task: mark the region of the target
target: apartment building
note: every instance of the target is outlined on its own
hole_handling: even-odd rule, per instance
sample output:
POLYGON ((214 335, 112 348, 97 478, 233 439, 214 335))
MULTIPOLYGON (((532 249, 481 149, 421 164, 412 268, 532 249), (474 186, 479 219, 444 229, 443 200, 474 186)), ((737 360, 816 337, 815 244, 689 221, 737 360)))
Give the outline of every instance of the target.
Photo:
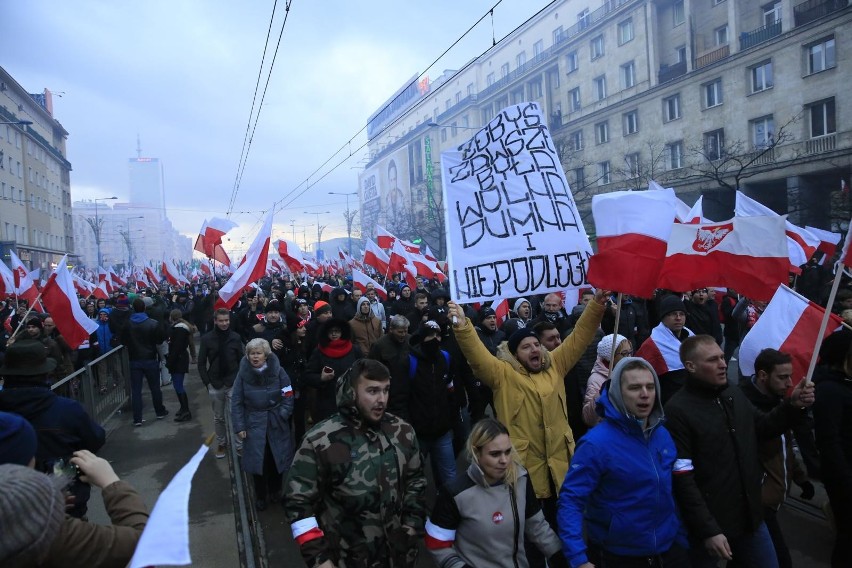
MULTIPOLYGON (((443 250, 439 155, 442 149, 459 145, 507 105, 536 100, 545 112, 565 173, 581 211, 587 219, 594 193, 645 188, 651 178, 673 188, 689 205, 702 194, 707 218, 720 220, 731 216, 736 187, 796 222, 832 230, 846 230, 850 214, 848 197, 841 193, 841 180, 849 182, 852 163, 852 100, 845 86, 851 80, 849 51, 852 14, 847 0, 780 1, 765 3, 749 0, 614 0, 592 7, 582 0, 565 0, 546 9, 473 61, 432 81, 414 78, 369 120, 370 157, 359 177, 363 234, 372 235, 377 224, 410 238, 423 238, 435 249, 443 250)), ((586 230, 593 236, 593 222, 586 220, 586 230)))

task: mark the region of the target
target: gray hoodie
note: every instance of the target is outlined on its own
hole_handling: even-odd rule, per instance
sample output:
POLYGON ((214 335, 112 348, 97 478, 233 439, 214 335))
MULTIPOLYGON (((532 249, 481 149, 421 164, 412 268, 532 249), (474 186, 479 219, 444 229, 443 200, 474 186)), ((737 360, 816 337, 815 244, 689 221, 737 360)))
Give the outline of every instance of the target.
MULTIPOLYGON (((664 419, 664 412, 661 399, 660 381, 652 366, 645 359, 637 357, 627 357, 620 360, 613 369, 610 375, 610 384, 608 390, 608 400, 614 410, 618 412, 622 417, 639 422, 635 417, 627 412, 624 402, 621 389, 621 376, 625 367, 632 362, 639 362, 650 371, 654 379, 656 392, 654 406, 644 429, 645 437, 649 436, 654 427, 664 419)), ((618 420, 618 418, 608 414, 611 409, 604 404, 604 415, 618 420)))

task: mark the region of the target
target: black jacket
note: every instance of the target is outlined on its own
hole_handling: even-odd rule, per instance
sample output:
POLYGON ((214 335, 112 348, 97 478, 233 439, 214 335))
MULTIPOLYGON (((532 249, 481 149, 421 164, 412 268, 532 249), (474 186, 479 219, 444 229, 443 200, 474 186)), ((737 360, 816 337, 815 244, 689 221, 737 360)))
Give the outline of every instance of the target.
POLYGON ((453 381, 450 368, 447 363, 448 359, 440 350, 434 357, 425 355, 418 344, 410 348, 410 356, 414 357, 417 361, 413 376, 410 376, 410 367, 406 370, 407 378, 410 382, 409 391, 409 409, 410 421, 418 437, 437 438, 445 434, 453 428, 457 411, 453 389, 453 381))
POLYGON ((401 343, 388 333, 381 337, 371 346, 368 357, 384 364, 389 369, 391 378, 390 391, 387 406, 387 411, 405 420, 409 420, 408 407, 408 401, 410 389, 410 382, 407 375, 408 370, 410 346, 407 338, 401 343))
POLYGON ((199 374, 205 386, 211 385, 216 389, 233 386, 240 362, 244 354, 243 345, 239 335, 235 332, 229 330, 225 332, 215 328, 201 337, 198 358, 198 366, 199 374))
POLYGON ((128 324, 124 327, 122 335, 122 342, 128 349, 128 353, 130 361, 151 360, 156 360, 158 356, 157 345, 165 341, 166 337, 162 326, 158 321, 151 318, 144 313, 135 313, 130 316, 128 324))
POLYGON ((815 437, 821 460, 821 471, 826 482, 848 488, 852 486, 852 378, 839 371, 826 367, 818 367, 814 375, 814 382, 816 386, 816 398, 813 408, 815 437))
POLYGON ((762 471, 758 455, 758 442, 779 436, 802 418, 802 411, 785 401, 765 415, 754 407, 737 386, 711 387, 689 375, 684 386, 665 404, 666 426, 674 439, 678 454, 673 481, 674 493, 691 538, 701 540, 722 533, 729 539, 753 532, 763 520, 761 493, 762 471))
POLYGON ((714 300, 709 299, 703 304, 699 304, 692 301, 686 301, 684 304, 686 311, 686 327, 696 334, 704 334, 709 335, 714 338, 719 345, 722 345, 723 335, 719 315, 719 308, 714 300))

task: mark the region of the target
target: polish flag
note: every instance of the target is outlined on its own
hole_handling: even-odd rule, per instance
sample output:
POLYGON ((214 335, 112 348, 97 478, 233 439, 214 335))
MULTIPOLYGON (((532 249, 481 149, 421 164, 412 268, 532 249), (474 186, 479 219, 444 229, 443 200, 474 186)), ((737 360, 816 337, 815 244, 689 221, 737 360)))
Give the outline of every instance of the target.
POLYGON ((363 259, 363 263, 372 267, 382 274, 387 274, 389 270, 390 258, 378 245, 371 240, 367 239, 363 259))
POLYGON ((404 248, 400 242, 397 239, 392 245, 389 263, 389 268, 392 273, 399 273, 406 270, 407 265, 411 264, 408 253, 404 248))
POLYGON ((687 291, 708 286, 729 287, 752 299, 766 301, 771 298, 780 284, 787 281, 789 265, 785 235, 785 219, 779 216, 771 217, 736 217, 725 222, 709 224, 674 224, 668 243, 667 254, 658 282, 658 287, 678 291, 687 291))
POLYGON ((222 237, 228 232, 238 225, 229 219, 214 218, 210 220, 205 220, 195 243, 194 250, 201 252, 211 259, 229 266, 231 262, 228 256, 222 247, 222 237))
POLYGON ((296 273, 303 271, 305 266, 303 254, 297 244, 291 241, 283 239, 277 241, 276 249, 277 249, 279 255, 291 272, 296 273))
POLYGON ((495 312, 497 325, 499 329, 509 316, 509 303, 508 299, 504 298, 491 303, 491 307, 495 312))
POLYGON ((267 263, 272 230, 272 224, 274 208, 270 208, 263 225, 246 253, 245 260, 219 291, 219 302, 225 307, 231 308, 236 302, 245 287, 263 277, 267 263))
MULTIPOLYGON (((805 229, 787 221, 785 216, 789 260, 790 266, 797 267, 806 264, 817 249, 821 242, 819 238, 805 229)), ((740 191, 736 191, 735 215, 739 217, 760 216, 779 216, 776 212, 757 201, 748 197, 740 191)))
MULTIPOLYGON (((778 289, 762 315, 741 342, 739 354, 739 366, 743 376, 750 376, 755 374, 754 363, 759 352, 766 348, 773 348, 791 355, 793 359, 793 381, 794 385, 805 377, 813 354, 822 319, 825 312, 824 308, 808 300, 783 284, 778 289)), ((837 315, 831 313, 829 324, 826 328, 823 339, 829 335, 843 322, 837 315)))
POLYGON ((376 242, 380 248, 388 249, 392 248, 395 241, 396 241, 396 237, 381 227, 377 225, 376 230, 376 242))
POLYGON ((381 286, 378 282, 371 278, 363 272, 357 269, 353 269, 352 273, 353 283, 362 293, 366 293, 367 287, 368 284, 372 284, 378 295, 385 301, 387 300, 387 293, 385 288, 381 286))
POLYGON ((102 299, 106 300, 109 299, 109 293, 107 290, 105 281, 100 281, 98 285, 91 291, 91 295, 98 299, 102 299))
POLYGON ((137 290, 149 288, 150 284, 144 273, 137 270, 134 275, 135 284, 137 290))
POLYGON ((400 240, 403 247, 407 252, 415 254, 420 254, 420 246, 405 240, 400 240))
POLYGON ((172 285, 178 285, 177 270, 170 267, 168 263, 164 260, 161 264, 161 272, 164 278, 172 285))
POLYGON ((63 257, 50 277, 42 292, 42 302, 52 316, 60 333, 72 349, 76 349, 82 344, 89 340, 90 335, 98 329, 98 323, 88 318, 79 303, 75 290, 72 276, 66 267, 67 257, 63 257))
POLYGON ((98 267, 98 283, 105 283, 105 286, 108 293, 112 293, 115 289, 112 281, 108 272, 102 267, 98 267))
POLYGON ((126 286, 127 282, 123 279, 121 279, 111 266, 108 270, 109 275, 113 283, 119 286, 126 286))
POLYGON ((675 197, 672 189, 636 192, 624 191, 595 195, 592 200, 592 211, 596 227, 598 252, 590 258, 587 276, 588 282, 598 288, 614 290, 644 298, 651 298, 658 285, 658 277, 666 257, 667 242, 671 233, 675 216, 675 197))
POLYGON ((96 286, 90 282, 76 275, 72 275, 73 284, 75 288, 79 295, 85 298, 91 296, 94 292, 96 286))
POLYGON ((422 251, 423 256, 429 260, 433 262, 437 262, 437 259, 434 255, 430 248, 427 243, 424 247, 422 251))
POLYGON ((8 295, 12 295, 15 291, 14 276, 11 270, 0 260, 0 296, 4 297, 8 295))
POLYGON ((805 229, 820 239, 820 244, 818 245, 817 250, 825 253, 820 263, 821 264, 832 259, 836 251, 841 238, 841 234, 828 231, 808 226, 806 226, 805 229))
POLYGON ((156 287, 158 287, 160 283, 161 279, 154 271, 152 267, 146 265, 144 272, 151 284, 152 284, 156 287))
POLYGON ((15 294, 19 297, 27 300, 30 306, 33 306, 38 311, 42 311, 36 302, 39 292, 37 283, 39 279, 39 270, 28 271, 20 259, 13 250, 9 250, 13 281, 15 288, 15 294))
POLYGON ((205 275, 212 276, 212 272, 209 265, 206 263, 201 263, 200 266, 201 272, 205 274, 205 275))

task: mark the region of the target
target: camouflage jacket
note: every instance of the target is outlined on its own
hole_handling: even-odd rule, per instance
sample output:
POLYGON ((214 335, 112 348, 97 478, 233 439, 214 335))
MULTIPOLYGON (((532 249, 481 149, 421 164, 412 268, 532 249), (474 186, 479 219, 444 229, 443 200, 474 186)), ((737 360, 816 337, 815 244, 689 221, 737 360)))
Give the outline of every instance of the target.
POLYGON ((289 471, 285 488, 285 511, 295 539, 309 568, 330 560, 339 568, 413 568, 425 520, 425 493, 426 481, 414 429, 400 418, 386 413, 379 425, 370 425, 362 420, 355 405, 355 392, 347 372, 338 382, 337 393, 338 413, 319 423, 306 434, 289 471), (417 534, 409 537, 403 526, 413 527, 417 534))

